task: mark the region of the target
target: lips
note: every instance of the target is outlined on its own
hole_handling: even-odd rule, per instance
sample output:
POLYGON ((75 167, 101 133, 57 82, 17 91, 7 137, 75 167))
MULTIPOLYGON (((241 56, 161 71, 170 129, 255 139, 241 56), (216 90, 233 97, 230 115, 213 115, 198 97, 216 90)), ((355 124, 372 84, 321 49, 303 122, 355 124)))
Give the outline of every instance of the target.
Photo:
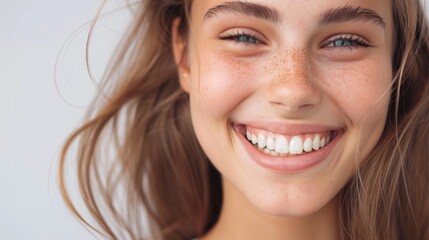
POLYGON ((252 159, 257 163, 262 166, 269 169, 281 172, 289 173, 302 171, 324 161, 332 150, 335 144, 342 135, 344 131, 341 129, 336 129, 323 126, 305 126, 301 125, 291 126, 269 125, 264 128, 241 124, 234 124, 233 127, 239 138, 252 159), (270 131, 275 128, 278 131, 270 131))

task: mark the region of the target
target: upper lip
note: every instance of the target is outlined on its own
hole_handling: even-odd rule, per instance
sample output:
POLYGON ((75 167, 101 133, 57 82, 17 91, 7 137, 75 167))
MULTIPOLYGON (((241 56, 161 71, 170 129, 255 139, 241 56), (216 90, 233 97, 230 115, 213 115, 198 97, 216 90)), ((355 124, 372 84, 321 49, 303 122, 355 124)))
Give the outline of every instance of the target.
POLYGON ((303 123, 286 123, 271 121, 248 121, 250 122, 234 123, 236 125, 242 125, 279 134, 286 135, 297 135, 317 133, 323 132, 334 131, 341 131, 342 129, 341 127, 337 127, 326 125, 317 124, 303 123))

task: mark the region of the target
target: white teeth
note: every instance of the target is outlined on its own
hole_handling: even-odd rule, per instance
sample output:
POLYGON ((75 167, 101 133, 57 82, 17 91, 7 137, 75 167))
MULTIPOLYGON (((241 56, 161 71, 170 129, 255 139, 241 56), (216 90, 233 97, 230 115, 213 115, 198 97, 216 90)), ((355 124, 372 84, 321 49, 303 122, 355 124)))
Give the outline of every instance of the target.
POLYGON ((258 147, 262 149, 263 148, 265 148, 266 144, 265 138, 264 134, 260 133, 259 132, 258 139, 258 147))
POLYGON ((286 137, 282 136, 277 136, 275 142, 275 146, 274 151, 278 153, 288 153, 288 145, 286 137))
POLYGON ((320 142, 320 146, 322 149, 325 145, 325 138, 322 138, 320 142))
POLYGON ((270 150, 274 150, 275 148, 275 142, 273 137, 272 136, 268 136, 266 144, 266 148, 270 150))
POLYGON ((313 140, 313 150, 318 150, 320 147, 320 136, 318 135, 317 134, 313 140))
POLYGON ((258 140, 258 138, 254 135, 252 134, 251 140, 253 144, 256 144, 258 140))
POLYGON ((303 148, 305 152, 309 152, 312 151, 312 142, 313 142, 311 138, 309 137, 307 137, 304 142, 304 144, 303 148))
POLYGON ((252 134, 248 131, 246 131, 246 136, 249 141, 253 140, 252 139, 252 134))
POLYGON ((303 138, 303 136, 294 136, 289 140, 284 136, 280 135, 274 136, 270 135, 266 136, 263 132, 259 132, 257 136, 246 130, 246 138, 254 145, 266 154, 274 156, 284 156, 290 154, 301 154, 304 152, 309 152, 313 151, 318 150, 326 145, 330 143, 330 137, 326 136, 321 138, 320 135, 315 135, 313 138, 309 137, 303 138))
POLYGON ((265 148, 263 150, 264 153, 269 154, 270 154, 271 151, 265 148))
POLYGON ((290 154, 301 154, 303 151, 303 143, 301 138, 297 136, 294 136, 290 141, 289 146, 289 150, 290 154))

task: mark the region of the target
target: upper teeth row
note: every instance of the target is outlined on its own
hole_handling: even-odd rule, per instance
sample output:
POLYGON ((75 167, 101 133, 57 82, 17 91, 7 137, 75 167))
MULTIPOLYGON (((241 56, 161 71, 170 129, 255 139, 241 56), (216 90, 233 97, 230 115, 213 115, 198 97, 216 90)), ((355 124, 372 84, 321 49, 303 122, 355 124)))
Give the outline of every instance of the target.
POLYGON ((274 151, 274 153, 281 154, 300 154, 304 152, 310 152, 322 148, 330 142, 329 136, 324 137, 317 134, 311 137, 293 136, 288 140, 285 136, 280 135, 272 136, 270 135, 266 136, 261 131, 257 136, 251 133, 247 129, 246 134, 247 139, 259 148, 264 150, 264 152, 274 151))

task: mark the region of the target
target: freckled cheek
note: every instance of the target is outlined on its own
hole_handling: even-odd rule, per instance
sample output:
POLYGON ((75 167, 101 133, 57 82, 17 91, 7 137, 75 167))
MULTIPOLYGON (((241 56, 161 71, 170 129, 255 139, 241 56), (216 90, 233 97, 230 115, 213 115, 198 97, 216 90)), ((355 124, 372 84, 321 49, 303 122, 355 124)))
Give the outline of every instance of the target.
POLYGON ((373 63, 358 66, 325 72, 323 79, 325 82, 325 86, 330 96, 341 109, 344 114, 354 123, 358 123, 364 120, 372 120, 370 119, 366 118, 372 114, 378 113, 383 114, 378 117, 383 117, 387 109, 390 93, 391 71, 389 66, 380 66, 380 64, 373 63))
POLYGON ((192 66, 196 69, 198 69, 198 73, 194 75, 192 82, 192 90, 195 98, 202 109, 206 109, 212 114, 221 117, 229 112, 239 105, 246 97, 250 95, 255 86, 255 68, 248 64, 242 62, 226 59, 212 58, 212 61, 203 61, 204 57, 199 59, 203 60, 198 63, 199 66, 192 66))

